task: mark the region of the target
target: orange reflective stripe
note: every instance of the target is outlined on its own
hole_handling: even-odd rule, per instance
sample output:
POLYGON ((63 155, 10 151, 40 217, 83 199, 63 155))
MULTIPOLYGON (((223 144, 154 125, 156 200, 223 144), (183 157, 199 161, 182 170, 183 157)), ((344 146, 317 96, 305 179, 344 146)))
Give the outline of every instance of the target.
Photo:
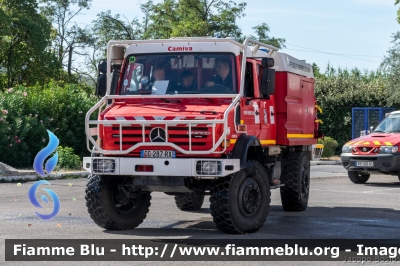
POLYGON ((287 134, 287 138, 314 138, 314 135, 312 134, 287 134))
POLYGON ((275 145, 276 143, 276 141, 274 140, 260 140, 260 143, 263 145, 275 145))

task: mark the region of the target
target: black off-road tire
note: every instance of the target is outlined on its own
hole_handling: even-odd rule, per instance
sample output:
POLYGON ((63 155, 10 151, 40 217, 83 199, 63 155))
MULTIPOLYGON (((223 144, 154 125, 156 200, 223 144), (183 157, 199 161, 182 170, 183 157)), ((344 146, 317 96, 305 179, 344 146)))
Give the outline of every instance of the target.
POLYGON ((203 204, 205 195, 204 195, 197 193, 184 193, 184 194, 174 196, 176 205, 179 209, 184 211, 189 210, 200 210, 203 204))
POLYGON ((269 211, 271 194, 270 190, 270 186, 267 174, 261 164, 254 161, 247 162, 247 167, 231 175, 219 179, 212 182, 210 201, 211 214, 218 229, 225 233, 234 234, 252 233, 258 231, 264 224, 269 211))
POLYGON ((362 173, 358 171, 348 171, 348 176, 351 181, 356 184, 362 184, 366 183, 369 179, 370 178, 370 174, 368 173, 362 173))
POLYGON ((307 208, 308 204, 309 195, 310 189, 310 162, 306 152, 298 152, 297 151, 286 154, 285 159, 285 163, 283 167, 281 177, 281 182, 285 185, 279 189, 280 191, 282 206, 285 211, 303 211, 307 208))
POLYGON ((135 198, 129 200, 129 204, 117 207, 115 196, 116 195, 115 188, 123 179, 122 177, 114 176, 104 176, 92 175, 88 182, 86 189, 86 205, 90 216, 97 225, 108 230, 126 230, 135 228, 141 224, 149 211, 151 196, 149 192, 135 192, 135 198))

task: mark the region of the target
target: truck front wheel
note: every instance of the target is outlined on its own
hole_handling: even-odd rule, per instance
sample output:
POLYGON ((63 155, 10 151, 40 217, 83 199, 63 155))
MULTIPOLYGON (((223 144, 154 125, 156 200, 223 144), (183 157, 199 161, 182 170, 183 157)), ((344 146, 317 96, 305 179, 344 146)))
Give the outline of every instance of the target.
POLYGON ((89 213, 94 222, 99 226, 108 230, 126 230, 135 228, 141 224, 149 211, 151 196, 149 192, 135 191, 130 191, 128 187, 124 186, 124 178, 116 176, 101 176, 95 175, 90 177, 86 189, 86 205, 89 213))
POLYGON ((267 217, 270 205, 270 197, 271 193, 267 174, 261 164, 254 161, 250 161, 245 168, 231 175, 218 179, 212 183, 210 202, 211 213, 215 224, 222 232, 233 234, 244 233, 250 233, 258 231, 263 225, 267 217))
POLYGON ((283 168, 281 176, 281 180, 284 186, 280 188, 281 200, 284 211, 303 211, 307 208, 308 204, 310 185, 310 162, 307 157, 307 152, 292 152, 287 155, 285 164, 283 168))
POLYGON ((175 198, 176 206, 181 210, 197 210, 201 209, 202 206, 204 201, 204 195, 197 193, 185 193, 181 195, 176 195, 175 198))
POLYGON ((366 173, 362 173, 358 171, 348 171, 348 176, 351 181, 356 184, 363 184, 367 182, 370 176, 370 174, 366 173))

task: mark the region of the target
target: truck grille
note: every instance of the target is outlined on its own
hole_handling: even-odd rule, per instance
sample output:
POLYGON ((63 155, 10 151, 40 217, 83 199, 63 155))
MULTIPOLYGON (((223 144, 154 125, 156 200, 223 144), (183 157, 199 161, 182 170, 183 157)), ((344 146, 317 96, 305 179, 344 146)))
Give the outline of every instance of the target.
POLYGON ((363 152, 368 152, 374 148, 372 147, 358 147, 359 150, 363 152))
MULTIPOLYGON (((191 130, 192 133, 191 144, 193 150, 206 150, 212 148, 212 132, 211 128, 207 127, 192 127, 191 130)), ((184 149, 188 149, 189 145, 189 128, 186 126, 169 126, 168 129, 168 142, 173 143, 184 149)), ((141 126, 131 126, 127 127, 122 127, 122 145, 124 149, 131 147, 131 146, 143 141, 143 137, 142 135, 143 131, 141 126)), ((104 128, 107 142, 116 146, 115 148, 119 149, 120 141, 120 132, 119 127, 112 127, 104 128)), ((145 142, 151 142, 150 137, 150 132, 155 127, 145 127, 144 133, 145 139, 144 137, 145 142)), ((156 147, 158 142, 153 142, 156 147)), ((165 127, 161 126, 159 127, 165 129, 165 127)))

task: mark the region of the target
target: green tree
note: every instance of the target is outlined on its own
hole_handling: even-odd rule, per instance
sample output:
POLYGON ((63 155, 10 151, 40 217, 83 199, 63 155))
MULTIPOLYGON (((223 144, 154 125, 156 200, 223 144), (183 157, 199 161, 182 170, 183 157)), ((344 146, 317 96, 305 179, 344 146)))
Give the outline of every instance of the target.
POLYGON ((392 103, 396 102, 400 95, 400 32, 393 35, 393 39, 392 43, 395 44, 388 50, 387 54, 381 64, 381 71, 386 73, 387 81, 387 86, 391 93, 389 100, 392 103))
MULTIPOLYGON (((92 75, 97 72, 97 64, 99 60, 106 57, 106 51, 108 40, 131 40, 154 39, 167 39, 173 37, 196 37, 209 36, 232 37, 239 41, 243 41, 246 36, 243 36, 240 28, 236 23, 237 18, 243 17, 246 3, 235 3, 231 1, 215 0, 164 0, 160 3, 156 4, 151 0, 141 5, 143 16, 141 19, 135 18, 131 20, 118 14, 112 15, 110 10, 98 14, 92 28, 86 31, 86 39, 85 46, 90 48, 84 51, 84 55, 88 66, 90 66, 92 75)), ((280 47, 284 47, 285 39, 270 37, 268 33, 270 29, 266 23, 264 23, 253 28, 255 31, 255 39, 280 47)))
POLYGON ((322 77, 321 76, 322 74, 319 66, 314 62, 312 65, 314 76, 316 78, 322 77))
MULTIPOLYGON (((400 7, 397 12, 397 20, 399 24, 400 22, 400 7)), ((398 5, 400 2, 400 0, 395 0, 395 5, 398 5)))
POLYGON ((315 92, 318 104, 322 107, 323 113, 317 115, 323 122, 320 128, 325 135, 333 138, 338 141, 340 149, 343 144, 351 139, 352 125, 352 107, 374 107, 378 106, 382 107, 399 106, 400 100, 393 102, 389 102, 389 98, 391 93, 386 86, 386 78, 384 74, 379 71, 363 72, 357 69, 348 70, 346 69, 335 69, 328 65, 326 72, 322 75, 316 77, 315 86, 315 92))
MULTIPOLYGON (((118 40, 132 40, 143 39, 144 32, 144 28, 143 23, 136 18, 131 21, 129 21, 125 16, 123 20, 119 14, 112 16, 110 9, 97 15, 98 18, 93 22, 92 34, 94 35, 94 39, 97 43, 97 46, 100 47, 101 52, 105 55, 107 44, 111 39, 118 40)), ((93 42, 92 45, 96 45, 93 42)))
POLYGON ((282 38, 269 37, 270 28, 265 22, 261 24, 251 28, 255 31, 255 35, 245 36, 239 39, 241 41, 245 39, 247 37, 257 40, 264 43, 272 45, 279 48, 283 48, 286 47, 284 43, 285 43, 286 39, 282 38))
POLYGON ((29 85, 38 82, 43 84, 51 78, 55 76, 59 67, 55 56, 50 48, 52 33, 51 23, 42 15, 38 11, 38 3, 34 0, 0 0, 0 36, 0 76, 2 76, 0 87, 4 92, 4 88, 13 86, 18 82, 24 82, 29 85))
POLYGON ((232 1, 227 2, 222 0, 165 0, 158 4, 154 4, 151 0, 141 6, 145 14, 145 31, 144 38, 150 38, 159 39, 175 37, 184 37, 213 36, 240 38, 242 34, 240 29, 236 22, 237 19, 243 17, 246 3, 242 2, 237 4, 232 1))
POLYGON ((41 8, 42 12, 56 27, 56 37, 54 41, 54 48, 58 56, 58 59, 67 70, 68 75, 72 77, 73 67, 73 56, 76 51, 85 46, 86 32, 85 30, 80 28, 77 24, 73 22, 76 17, 81 14, 81 11, 85 9, 89 9, 92 0, 40 0, 44 4, 41 8))

